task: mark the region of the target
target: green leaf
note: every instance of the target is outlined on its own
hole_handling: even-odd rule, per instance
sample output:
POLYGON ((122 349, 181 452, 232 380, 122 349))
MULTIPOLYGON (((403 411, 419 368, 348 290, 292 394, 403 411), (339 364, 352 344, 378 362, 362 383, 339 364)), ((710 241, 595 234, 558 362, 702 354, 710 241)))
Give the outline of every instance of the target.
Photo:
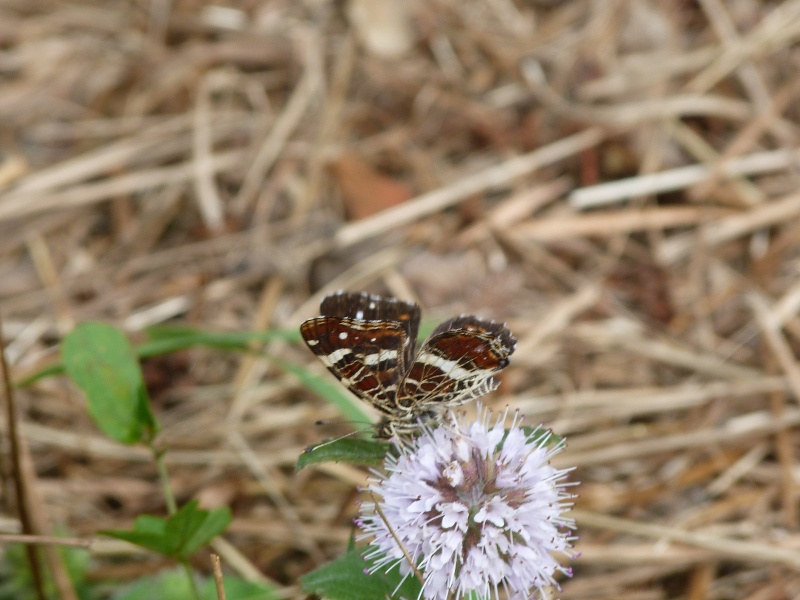
POLYGON ((297 472, 309 465, 324 462, 345 462, 363 465, 377 465, 381 464, 387 452, 391 449, 392 445, 381 441, 360 439, 349 437, 325 442, 305 449, 298 459, 296 467, 297 472))
POLYGON ((102 530, 98 533, 123 540, 166 556, 171 556, 173 549, 172 545, 163 533, 166 531, 166 520, 160 518, 147 515, 143 515, 136 518, 133 530, 102 530))
MULTIPOLYGON (((38 595, 25 545, 20 543, 16 544, 4 544, 0 565, 0 600, 40 600, 38 595)), ((88 577, 91 567, 91 555, 86 549, 58 545, 55 549, 66 570, 70 582, 82 600, 100 599, 100 594, 90 582, 88 577)), ((45 569, 42 574, 44 578, 45 596, 51 598, 58 598, 58 588, 49 571, 45 569)))
POLYGON ((52 376, 59 375, 64 373, 64 367, 62 362, 57 362, 57 363, 49 365, 35 372, 16 381, 14 385, 19 388, 27 387, 40 380, 52 376))
POLYGON ((379 571, 369 575, 364 571, 370 567, 370 563, 364 559, 361 552, 354 550, 348 552, 341 558, 325 565, 300 578, 301 586, 305 592, 319 595, 329 600, 374 600, 386 598, 400 598, 415 599, 420 595, 421 585, 413 573, 403 580, 397 567, 392 567, 388 573, 379 571))
MULTIPOLYGON (((255 582, 249 582, 232 575, 223 575, 223 585, 225 592, 226 600, 279 600, 284 597, 277 590, 255 582)), ((218 600, 214 578, 209 578, 201 591, 201 600, 218 600)))
POLYGON ((158 429, 158 424, 152 412, 138 361, 126 336, 115 327, 97 322, 87 322, 79 325, 64 339, 61 351, 62 360, 68 375, 86 395, 90 414, 96 425, 108 436, 122 443, 128 444, 151 441, 158 429))
POLYGON ((150 600, 156 598, 160 600, 185 600, 193 597, 193 591, 185 569, 181 568, 176 568, 162 571, 154 575, 138 578, 135 582, 116 593, 112 595, 111 600, 150 600))
POLYGON ((232 518, 230 510, 224 507, 208 511, 197 508, 199 502, 193 501, 185 505, 174 515, 168 519, 166 533, 168 537, 181 540, 177 556, 184 559, 188 558, 222 532, 230 525, 232 518))
POLYGON ((112 537, 124 540, 177 560, 186 560, 203 546, 225 530, 232 520, 229 508, 221 508, 209 511, 199 509, 197 500, 188 503, 173 515, 165 519, 148 515, 141 515, 135 520, 133 530, 107 530, 99 532, 112 537))
MULTIPOLYGON (((172 569, 164 570, 154 575, 138 578, 136 582, 112 596, 111 600, 185 600, 194 597, 185 569, 180 567, 172 569)), ((281 597, 276 590, 260 584, 245 581, 233 575, 226 575, 222 578, 227 600, 277 600, 281 597)), ((200 593, 201 600, 218 600, 214 578, 203 578, 200 593)))
POLYGON ((279 340, 297 343, 301 338, 298 330, 272 329, 262 331, 228 332, 217 332, 181 326, 161 326, 152 327, 147 329, 147 334, 151 341, 141 346, 141 351, 161 353, 196 346, 203 346, 226 350, 251 350, 250 345, 254 342, 266 343, 279 340))
MULTIPOLYGON (((548 435, 547 439, 546 446, 552 446, 561 443, 564 438, 551 430, 539 427, 535 428, 523 425, 521 428, 528 437, 536 433, 535 439, 539 439, 548 435)), ((509 431, 506 430, 506 437, 509 431)), ((503 440, 505 442, 505 435, 503 440)))
MULTIPOLYGON (((135 352, 138 358, 146 358, 198 346, 205 346, 223 350, 230 350, 246 352, 255 352, 250 345, 254 342, 266 343, 275 340, 281 340, 298 343, 301 338, 298 330, 276 329, 251 332, 210 332, 187 327, 173 326, 156 326, 146 330, 151 340, 136 347, 135 352)), ((64 373, 64 366, 62 362, 44 368, 16 382, 17 387, 25 387, 43 378, 64 373)))

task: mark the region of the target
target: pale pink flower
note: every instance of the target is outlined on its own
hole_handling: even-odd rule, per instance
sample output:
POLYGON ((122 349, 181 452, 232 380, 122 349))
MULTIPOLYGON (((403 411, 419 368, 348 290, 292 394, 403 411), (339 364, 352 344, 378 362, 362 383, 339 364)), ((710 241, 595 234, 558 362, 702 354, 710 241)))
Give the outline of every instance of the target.
POLYGON ((452 423, 434 429, 426 428, 416 439, 395 442, 399 453, 386 459, 386 475, 375 472, 367 490, 376 502, 364 502, 359 521, 365 537, 373 537, 365 557, 374 562, 371 571, 386 570, 397 565, 405 576, 414 576, 407 554, 424 578, 422 596, 429 600, 460 600, 473 592, 484 598, 497 598, 501 589, 511 598, 529 598, 534 590, 557 584, 553 576, 557 571, 570 576, 572 571, 556 562, 553 552, 572 558, 574 521, 562 514, 573 506, 566 479, 569 469, 559 470, 547 464, 550 458, 564 448, 563 440, 548 446, 552 434, 546 430, 524 431, 516 414, 508 431, 504 428, 505 414, 492 425, 490 412, 479 408, 479 420, 468 424, 463 417, 453 417, 452 423))

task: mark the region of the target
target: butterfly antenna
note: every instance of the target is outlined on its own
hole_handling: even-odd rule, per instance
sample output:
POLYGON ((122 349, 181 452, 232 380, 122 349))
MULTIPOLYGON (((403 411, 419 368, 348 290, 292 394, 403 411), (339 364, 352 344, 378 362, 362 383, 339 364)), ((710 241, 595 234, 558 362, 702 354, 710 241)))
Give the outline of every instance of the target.
POLYGON ((349 437, 360 434, 374 427, 370 422, 365 422, 342 420, 317 420, 314 425, 342 424, 359 425, 367 425, 362 429, 358 429, 334 438, 322 442, 313 446, 313 449, 317 449, 349 437))
POLYGON ((309 450, 316 450, 326 446, 357 434, 361 431, 354 431, 349 433, 348 433, 341 436, 326 440, 318 444, 309 447, 309 450))
POLYGON ((341 419, 334 420, 324 419, 320 419, 315 421, 315 425, 320 426, 325 425, 340 424, 361 425, 365 425, 368 427, 372 427, 372 423, 368 421, 360 421, 341 419))

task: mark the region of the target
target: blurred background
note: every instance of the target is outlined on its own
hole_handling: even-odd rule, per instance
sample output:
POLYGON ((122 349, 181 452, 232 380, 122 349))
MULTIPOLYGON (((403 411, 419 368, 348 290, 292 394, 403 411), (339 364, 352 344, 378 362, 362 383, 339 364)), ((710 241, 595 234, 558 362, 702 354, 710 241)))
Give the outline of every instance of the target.
MULTIPOLYGON (((788 599, 800 597, 797 466, 800 383, 800 211, 798 133, 800 2, 743 0, 405 0, 250 0, 218 2, 199 0, 0 0, 0 306, 7 357, 15 380, 57 362, 59 341, 78 323, 92 319, 116 324, 140 342, 147 327, 173 323, 214 331, 295 330, 302 320, 317 315, 320 298, 334 289, 366 290, 420 302, 427 325, 468 312, 506 322, 520 342, 488 405, 522 411, 530 425, 545 423, 569 440, 557 466, 576 466, 579 555, 559 597, 566 599, 788 599)), ((350 424, 314 425, 342 415, 294 376, 255 356, 198 348, 145 360, 144 369, 177 498, 234 510, 223 568, 277 586, 285 597, 303 597, 297 578, 345 551, 365 470, 339 463, 293 471, 303 447, 351 430, 350 424)), ((16 392, 37 501, 49 529, 88 539, 99 529, 127 527, 139 513, 164 514, 155 471, 144 449, 111 443, 92 426, 81 395, 61 378, 47 378, 16 392)), ((165 563, 110 540, 97 540, 89 554, 88 574, 111 589, 163 568, 165 563)), ((322 376, 324 370, 296 337, 262 350, 322 376)), ((0 520, 4 532, 19 531, 18 515, 7 493, 0 520)))

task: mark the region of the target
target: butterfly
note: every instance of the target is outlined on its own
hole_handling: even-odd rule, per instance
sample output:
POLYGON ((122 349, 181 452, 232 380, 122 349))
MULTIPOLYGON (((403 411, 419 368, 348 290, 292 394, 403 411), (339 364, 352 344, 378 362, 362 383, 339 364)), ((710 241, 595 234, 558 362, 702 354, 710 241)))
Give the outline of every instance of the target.
POLYGON ((360 292, 353 293, 340 291, 323 298, 320 316, 306 320, 300 327, 301 334, 309 348, 332 373, 353 393, 376 408, 384 416, 376 428, 376 437, 386 439, 399 435, 414 435, 425 425, 438 422, 444 409, 462 404, 486 394, 499 386, 492 376, 508 365, 517 340, 505 325, 468 315, 451 318, 438 326, 416 353, 415 349, 421 312, 416 303, 360 292))

